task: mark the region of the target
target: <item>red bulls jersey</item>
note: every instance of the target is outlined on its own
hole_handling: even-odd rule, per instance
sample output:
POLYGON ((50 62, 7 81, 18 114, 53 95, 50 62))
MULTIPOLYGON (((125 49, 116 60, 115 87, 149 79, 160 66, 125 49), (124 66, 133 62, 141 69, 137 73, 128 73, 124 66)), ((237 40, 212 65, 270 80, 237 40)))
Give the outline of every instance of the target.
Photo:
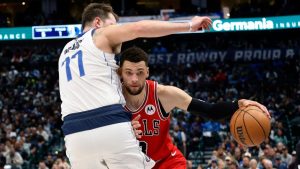
POLYGON ((172 142, 171 137, 169 134, 169 129, 170 123, 169 114, 162 110, 161 109, 162 107, 159 101, 157 94, 157 82, 153 81, 147 80, 145 85, 146 89, 146 96, 144 101, 142 105, 135 111, 130 110, 125 106, 128 111, 132 112, 134 119, 138 114, 142 115, 139 121, 141 125, 142 134, 142 138, 139 139, 142 150, 151 158, 156 161, 161 160, 170 156, 172 150, 173 150, 174 146, 172 142))

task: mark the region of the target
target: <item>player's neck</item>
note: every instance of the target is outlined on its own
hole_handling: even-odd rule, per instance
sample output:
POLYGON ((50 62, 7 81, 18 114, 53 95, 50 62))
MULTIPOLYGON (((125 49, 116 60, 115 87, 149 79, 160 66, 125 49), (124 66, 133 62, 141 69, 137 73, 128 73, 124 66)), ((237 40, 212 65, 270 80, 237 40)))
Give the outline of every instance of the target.
POLYGON ((126 102, 126 106, 131 110, 137 110, 143 103, 145 99, 146 95, 146 87, 144 87, 141 93, 137 95, 132 95, 125 90, 123 90, 124 92, 124 94, 126 102))
POLYGON ((86 26, 83 30, 83 32, 87 32, 94 27, 89 26, 86 26))

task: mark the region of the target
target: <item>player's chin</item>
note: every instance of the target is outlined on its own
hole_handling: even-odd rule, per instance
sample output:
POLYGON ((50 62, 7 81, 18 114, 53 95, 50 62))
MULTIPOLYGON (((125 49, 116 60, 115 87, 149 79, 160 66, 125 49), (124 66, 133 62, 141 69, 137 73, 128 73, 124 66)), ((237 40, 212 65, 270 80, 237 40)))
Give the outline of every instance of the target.
POLYGON ((130 94, 131 93, 133 95, 138 95, 140 92, 137 90, 131 90, 130 94))
POLYGON ((136 87, 132 88, 131 88, 129 92, 131 95, 136 95, 140 94, 142 90, 140 88, 136 87))
POLYGON ((128 93, 131 93, 129 94, 134 95, 137 91, 138 90, 131 88, 133 87, 128 87, 127 89, 128 93))

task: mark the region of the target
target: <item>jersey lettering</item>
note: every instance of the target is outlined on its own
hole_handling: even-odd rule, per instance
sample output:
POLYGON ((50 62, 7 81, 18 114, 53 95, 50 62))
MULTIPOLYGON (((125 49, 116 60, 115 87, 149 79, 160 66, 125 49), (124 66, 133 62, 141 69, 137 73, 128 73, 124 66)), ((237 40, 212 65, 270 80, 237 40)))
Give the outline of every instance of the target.
POLYGON ((159 135, 159 131, 160 127, 159 124, 160 126, 160 121, 155 119, 152 120, 152 123, 153 129, 149 129, 148 124, 148 120, 146 119, 141 120, 143 121, 144 131, 143 135, 148 136, 155 136, 159 135))
POLYGON ((143 119, 144 131, 143 135, 144 134, 146 136, 152 136, 152 131, 150 130, 148 130, 147 121, 147 119, 143 119))
POLYGON ((154 130, 153 135, 159 135, 159 127, 160 121, 155 119, 153 121, 153 126, 154 130))
POLYGON ((66 65, 66 73, 67 79, 68 81, 72 80, 72 76, 70 67, 71 59, 76 59, 77 56, 78 67, 80 76, 81 77, 85 75, 84 66, 83 68, 82 52, 80 49, 79 51, 75 53, 75 54, 70 57, 66 57, 65 61, 62 62, 62 66, 66 65))
POLYGON ((147 142, 143 141, 139 141, 139 145, 143 153, 147 154, 148 145, 147 142))

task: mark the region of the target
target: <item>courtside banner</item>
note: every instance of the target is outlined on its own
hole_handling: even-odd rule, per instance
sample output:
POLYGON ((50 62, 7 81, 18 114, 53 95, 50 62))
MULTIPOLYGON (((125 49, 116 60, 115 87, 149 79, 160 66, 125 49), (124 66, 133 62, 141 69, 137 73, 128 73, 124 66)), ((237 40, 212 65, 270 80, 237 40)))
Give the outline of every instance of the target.
POLYGON ((75 24, 73 25, 56 25, 40 26, 36 26, 32 27, 32 39, 58 39, 69 38, 73 38, 80 34, 81 32, 81 25, 79 24, 75 24))
POLYGON ((32 31, 31 27, 20 27, 16 28, 0 28, 0 41, 7 40, 28 40, 32 39, 32 31))
POLYGON ((268 30, 287 29, 300 28, 300 15, 295 15, 291 16, 284 16, 272 17, 252 18, 247 18, 227 19, 219 19, 213 20, 212 28, 211 28, 210 32, 217 32, 238 31, 253 31, 268 30))

